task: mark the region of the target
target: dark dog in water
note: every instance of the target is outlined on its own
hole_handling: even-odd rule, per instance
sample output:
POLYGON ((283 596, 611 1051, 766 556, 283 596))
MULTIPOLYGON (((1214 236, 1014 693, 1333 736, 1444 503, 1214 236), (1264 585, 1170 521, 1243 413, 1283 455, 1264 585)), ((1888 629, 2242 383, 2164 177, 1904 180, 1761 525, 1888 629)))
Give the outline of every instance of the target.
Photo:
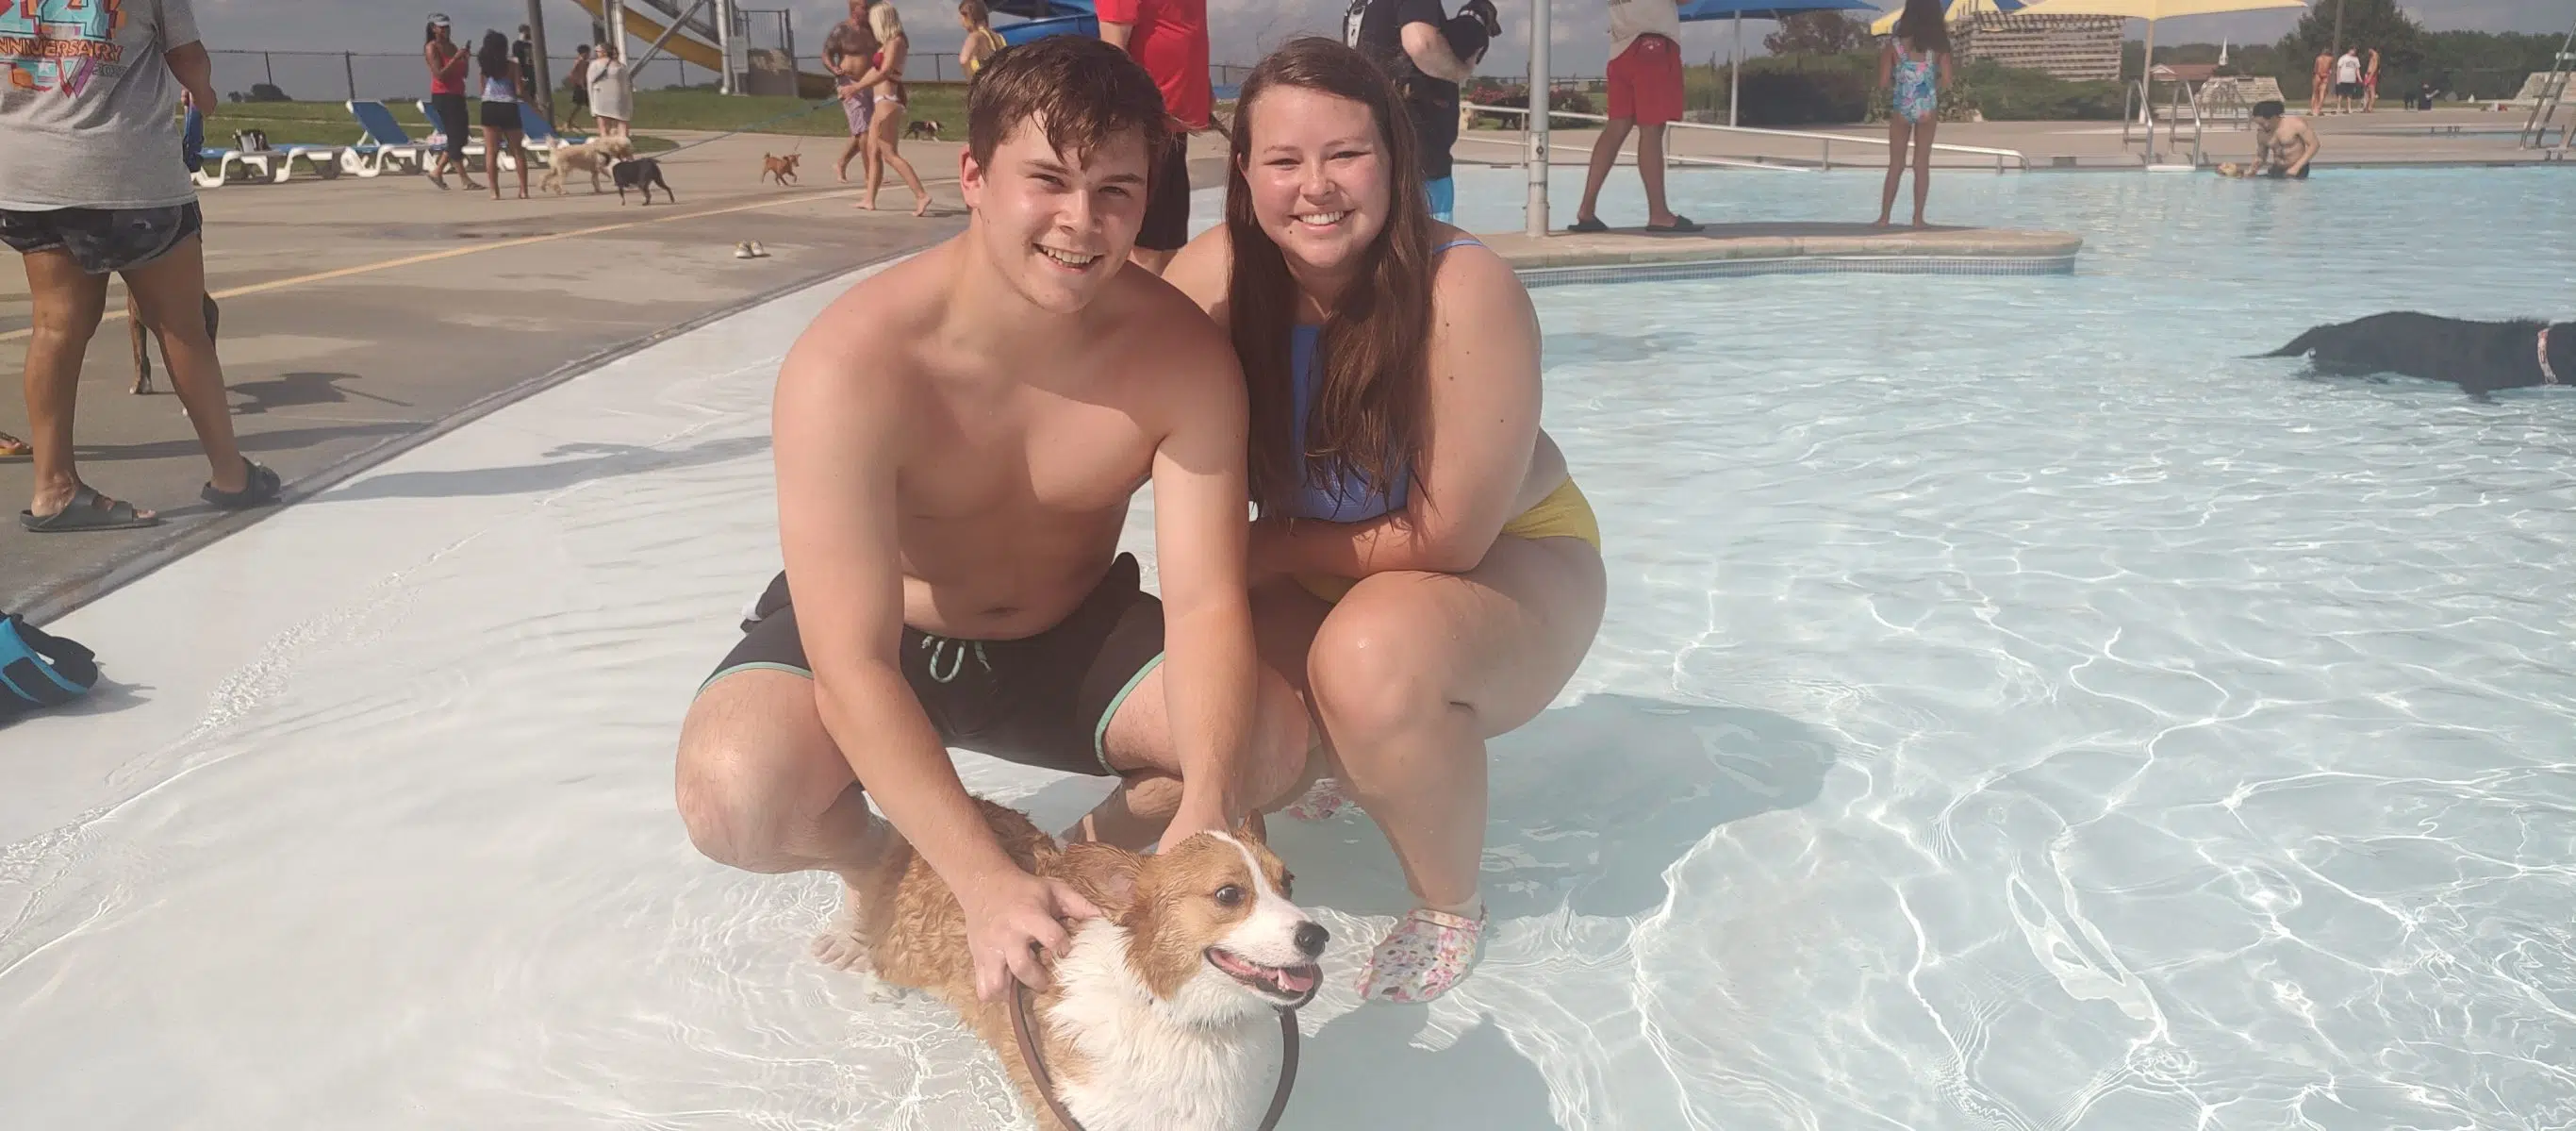
POLYGON ((656 158, 645 157, 617 162, 610 170, 622 204, 627 190, 631 187, 640 188, 643 193, 643 204, 649 207, 652 188, 658 185, 665 194, 667 201, 675 203, 676 198, 663 178, 661 168, 656 158))
POLYGON ((2453 383, 2472 393, 2524 387, 2576 384, 2576 323, 2547 324, 2538 321, 2480 322, 2412 312, 2387 312, 2345 323, 2314 327, 2267 357, 2309 356, 2317 372, 2345 375, 2389 373, 2453 383))

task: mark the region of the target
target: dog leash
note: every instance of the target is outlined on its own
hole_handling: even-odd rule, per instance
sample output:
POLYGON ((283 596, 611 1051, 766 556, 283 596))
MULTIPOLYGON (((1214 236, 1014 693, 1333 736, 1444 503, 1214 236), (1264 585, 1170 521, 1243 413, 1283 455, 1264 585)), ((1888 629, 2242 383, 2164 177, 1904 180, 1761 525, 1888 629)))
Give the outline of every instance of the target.
MULTIPOLYGON (((1084 1131, 1082 1125, 1067 1111, 1058 1097, 1042 1058, 1028 1014, 1028 985, 1013 978, 1010 1013, 1020 1051, 1041 1096, 1060 1123, 1070 1131, 1084 1131)), ((1277 1086, 1268 1108, 1256 1131, 1273 1131, 1284 1114, 1294 1083, 1298 1066, 1299 1034, 1294 1009, 1279 1009, 1283 1044, 1283 1058, 1277 1086)))

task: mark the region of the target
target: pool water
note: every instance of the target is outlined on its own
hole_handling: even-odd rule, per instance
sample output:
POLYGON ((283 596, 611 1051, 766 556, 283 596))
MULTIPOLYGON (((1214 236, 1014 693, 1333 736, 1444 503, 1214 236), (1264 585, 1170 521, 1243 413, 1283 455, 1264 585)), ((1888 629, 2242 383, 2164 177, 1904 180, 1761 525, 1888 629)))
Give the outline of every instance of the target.
MULTIPOLYGON (((2296 362, 2251 359, 2312 323, 2407 306, 2478 318, 2567 313, 2576 267, 2564 171, 2328 172, 2296 185, 2126 175, 1940 176, 1935 219, 2083 232, 2071 277, 1801 275, 1544 289, 1549 426, 1602 516, 1613 594, 1598 644, 1555 708, 1493 745, 1489 957, 1461 990, 1428 1007, 1357 1006, 1351 986, 1369 943, 1405 906, 1401 875, 1366 817, 1274 827, 1302 897, 1336 933, 1286 1128, 2458 1128, 2576 1124, 2576 493, 2576 395, 2305 377, 2296 362)), ((831 287, 717 323, 494 414, 122 590, 56 626, 101 650, 117 683, 91 709, 0 730, 0 1126, 956 1128, 1016 1125, 996 1062, 934 1005, 879 1001, 801 956, 837 901, 822 878, 746 876, 697 857, 670 807, 670 747, 689 692, 733 639, 735 613, 776 566, 766 412, 777 356, 831 287)), ((1676 175, 1677 203, 1701 221, 1873 216, 1874 173, 1676 175)), ((1061 823, 1101 785, 963 756, 968 784, 1061 823)), ((1460 205, 1471 228, 1517 229, 1518 173, 1465 170, 1460 205)), ((1603 212, 1634 223, 1634 173, 1619 171, 1603 212)), ((1128 543, 1150 557, 1150 500, 1131 513, 1128 543)))

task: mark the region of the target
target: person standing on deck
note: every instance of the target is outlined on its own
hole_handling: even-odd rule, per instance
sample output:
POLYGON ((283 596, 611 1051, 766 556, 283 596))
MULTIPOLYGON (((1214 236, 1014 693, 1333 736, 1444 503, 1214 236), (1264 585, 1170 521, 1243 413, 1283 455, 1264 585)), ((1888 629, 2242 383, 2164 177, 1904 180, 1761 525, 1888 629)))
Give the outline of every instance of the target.
POLYGON ((1683 71, 1678 40, 1680 23, 1676 0, 1611 0, 1607 8, 1613 55, 1607 67, 1608 91, 1607 123, 1592 148, 1585 188, 1570 232, 1601 232, 1609 230, 1596 214, 1597 198, 1631 128, 1639 129, 1637 164, 1647 200, 1647 231, 1669 233, 1697 232, 1698 224, 1669 210, 1666 199, 1664 149, 1666 125, 1681 118, 1684 100, 1683 71))
POLYGON ((1147 209, 1130 258, 1136 264, 1158 275, 1189 238, 1190 188, 1188 170, 1188 135, 1211 129, 1213 106, 1206 0, 1098 0, 1099 38, 1130 53, 1155 80, 1171 122, 1171 135, 1162 152, 1156 155, 1147 190, 1147 209))

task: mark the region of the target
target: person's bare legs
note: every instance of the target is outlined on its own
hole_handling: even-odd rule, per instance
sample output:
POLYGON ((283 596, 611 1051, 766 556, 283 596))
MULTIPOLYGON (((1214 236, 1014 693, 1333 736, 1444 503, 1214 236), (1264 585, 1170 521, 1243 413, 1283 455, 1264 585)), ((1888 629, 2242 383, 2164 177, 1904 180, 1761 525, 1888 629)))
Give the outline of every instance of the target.
POLYGON ((497 200, 501 199, 500 165, 502 160, 503 146, 499 129, 485 125, 482 130, 486 145, 486 173, 492 199, 497 200))
POLYGON ((247 488, 249 467, 237 445, 223 373, 214 340, 209 336, 204 310, 205 282, 201 236, 192 235, 166 255, 122 273, 144 323, 160 342, 174 392, 183 404, 208 459, 211 486, 228 494, 247 488))
MULTIPOLYGON (((72 440, 72 426, 82 359, 104 311, 107 279, 81 272, 68 251, 57 249, 24 254, 23 259, 31 293, 31 324, 26 354, 23 387, 30 428, 27 439, 33 450, 35 477, 29 512, 39 517, 56 514, 69 504, 80 486, 72 440)), ((137 508, 137 518, 150 518, 153 512, 137 508)))
POLYGON ((1925 228, 1925 208, 1927 203, 1934 139, 1937 128, 1937 119, 1928 117, 1913 127, 1913 227, 1925 228))
MULTIPOLYGON (((1104 736, 1108 765, 1123 776, 1114 792, 1063 837, 1067 840, 1095 840, 1137 850, 1155 842, 1178 809, 1182 792, 1181 768, 1169 728, 1164 667, 1158 664, 1121 703, 1104 736)), ((1305 705, 1288 681, 1275 670, 1261 673, 1260 699, 1254 720, 1253 763, 1245 768, 1241 804, 1255 813, 1292 803, 1305 778, 1311 729, 1305 705)))
POLYGON ((1308 684, 1346 790, 1382 828, 1415 895, 1429 909, 1464 914, 1476 906, 1487 809, 1485 740, 1524 725, 1555 698, 1581 661, 1596 635, 1607 595, 1600 555, 1587 543, 1568 538, 1530 540, 1502 537, 1475 570, 1459 575, 1392 571, 1363 579, 1324 619, 1307 654, 1308 684))
POLYGON ((1646 198, 1649 227, 1673 227, 1677 222, 1677 216, 1669 209, 1665 193, 1666 169, 1664 143, 1668 129, 1666 125, 1659 124, 1638 127, 1638 167, 1646 198))
POLYGON ((1904 117, 1891 111, 1888 119, 1889 129, 1888 164, 1882 191, 1882 209, 1873 226, 1886 227, 1891 223, 1892 212, 1906 160, 1910 126, 1904 117))
POLYGON ((1634 124, 1633 119, 1613 118, 1608 121, 1594 143, 1589 159, 1585 187, 1576 212, 1576 221, 1597 220, 1597 199, 1628 133, 1634 124))
POLYGON ((702 690, 684 719, 676 766, 675 791, 678 808, 693 844, 710 860, 763 875, 824 869, 842 877, 846 895, 844 924, 815 938, 813 955, 831 967, 846 969, 864 962, 865 948, 853 929, 866 866, 891 844, 892 827, 871 814, 851 768, 821 723, 812 680, 782 671, 756 669, 727 674, 702 690))
POLYGON ((846 183, 849 179, 847 167, 852 160, 861 156, 869 144, 869 134, 864 132, 852 136, 842 152, 836 164, 836 177, 839 182, 846 183))
MULTIPOLYGON (((522 143, 523 135, 515 130, 507 134, 507 143, 517 167, 518 198, 524 200, 529 198, 528 187, 530 159, 522 143)), ((499 189, 496 179, 493 191, 497 199, 499 189)))

